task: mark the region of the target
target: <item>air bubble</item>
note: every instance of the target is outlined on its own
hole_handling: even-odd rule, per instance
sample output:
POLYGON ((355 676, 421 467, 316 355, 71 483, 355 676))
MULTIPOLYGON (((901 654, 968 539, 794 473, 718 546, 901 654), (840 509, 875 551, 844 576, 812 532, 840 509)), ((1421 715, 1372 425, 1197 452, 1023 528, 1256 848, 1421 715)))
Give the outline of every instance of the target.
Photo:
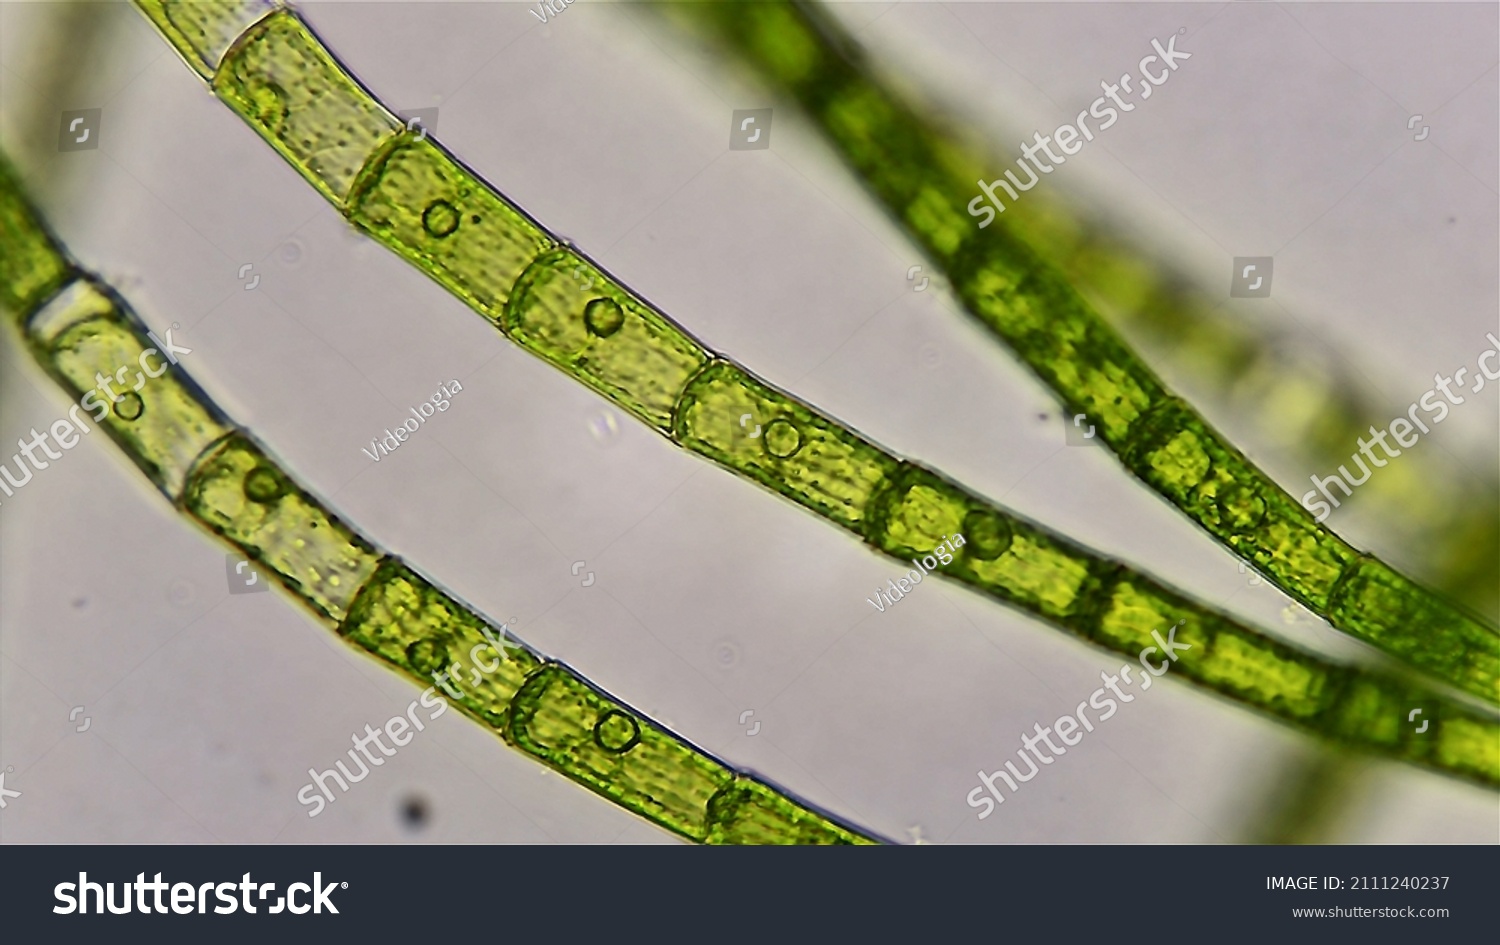
POLYGON ((246 474, 244 481, 244 491, 247 498, 254 502, 261 504, 269 503, 281 497, 285 491, 285 486, 280 476, 268 466, 259 465, 246 474))
POLYGON ((605 298, 595 298, 586 305, 583 313, 585 326, 591 334, 601 338, 607 338, 615 334, 623 325, 624 314, 621 308, 615 301, 605 298))
POLYGON ((422 217, 424 229, 434 237, 443 238, 449 236, 458 229, 461 217, 455 207, 449 202, 442 200, 438 200, 429 205, 424 212, 422 217))
POLYGON ((799 430, 794 424, 783 418, 778 418, 769 424, 764 433, 764 441, 767 452, 778 458, 787 458, 795 454, 802 444, 802 438, 799 430))
POLYGON ((594 728, 595 741, 602 749, 615 754, 623 754, 639 743, 641 737, 639 723, 629 715, 617 709, 611 709, 603 714, 594 728))
POLYGON ((1012 533, 1007 523, 997 513, 984 509, 973 509, 964 517, 961 533, 966 541, 961 551, 971 558, 988 561, 997 558, 1008 550, 1012 542, 1012 533))
POLYGON ((145 407, 144 402, 138 394, 132 391, 124 394, 113 404, 113 411, 118 418, 127 421, 135 421, 143 415, 145 407))

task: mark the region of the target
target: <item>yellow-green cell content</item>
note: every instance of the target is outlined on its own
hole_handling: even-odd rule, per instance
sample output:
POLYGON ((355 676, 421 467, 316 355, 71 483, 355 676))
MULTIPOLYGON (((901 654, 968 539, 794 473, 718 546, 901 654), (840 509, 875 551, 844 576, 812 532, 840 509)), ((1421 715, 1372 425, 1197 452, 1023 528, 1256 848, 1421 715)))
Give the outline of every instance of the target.
POLYGON ((1385 566, 1378 582, 1361 580, 1362 556, 1325 527, 1165 386, 1061 270, 1027 241, 1028 230, 1056 233, 1066 227, 1059 214, 1033 210, 1040 201, 1015 204, 1027 216, 1024 225, 1008 212, 993 226, 980 226, 966 208, 979 192, 977 180, 992 177, 964 144, 885 84, 838 19, 813 3, 766 2, 666 5, 672 15, 700 22, 757 68, 761 76, 802 107, 861 182, 946 276, 966 310, 1055 391, 1067 414, 1084 413, 1126 468, 1287 593, 1339 629, 1491 703, 1500 703, 1500 629, 1385 566))
MULTIPOLYGON (((661 431, 672 387, 681 383, 668 428, 674 441, 747 478, 794 500, 901 560, 923 548, 904 532, 885 531, 909 475, 925 478, 964 532, 972 515, 974 533, 962 558, 943 570, 979 590, 1085 639, 1136 658, 1119 636, 1100 632, 1115 584, 1128 569, 908 463, 702 345, 570 248, 552 257, 548 234, 507 201, 515 221, 507 234, 484 237, 499 246, 492 270, 484 268, 485 249, 465 250, 467 200, 493 190, 435 145, 412 149, 414 162, 449 161, 448 168, 410 173, 406 179, 425 182, 410 195, 386 171, 389 156, 408 148, 408 133, 372 145, 348 206, 336 195, 333 202, 371 233, 386 225, 397 251, 442 282, 492 322, 503 299, 502 331, 661 431), (518 271, 529 245, 545 249, 518 271), (435 216, 435 198, 453 204, 435 216), (695 375, 691 366, 700 355, 707 365, 695 375), (365 195, 379 192, 380 213, 365 195), (459 204, 444 196, 463 192, 459 204)), ((1109 405, 1106 435, 1125 438, 1158 399, 1155 379, 1112 334, 1075 303, 1066 284, 1021 260, 995 269, 1006 260, 984 248, 984 259, 965 257, 969 242, 944 250, 975 264, 964 271, 1032 345, 1056 377, 1076 377, 1091 386, 1085 402, 1109 405)), ((251 30, 255 43, 283 36, 287 52, 268 46, 254 54, 280 62, 316 58, 306 69, 311 85, 331 97, 355 97, 328 115, 381 109, 304 27, 251 30)), ((1131 575, 1137 586, 1174 603, 1174 621, 1195 615, 1206 624, 1255 643, 1269 670, 1280 673, 1273 661, 1291 660, 1313 674, 1355 672, 1316 655, 1293 649, 1143 576, 1131 575)), ((1233 677, 1206 671, 1175 674, 1286 722, 1354 744, 1377 747, 1357 731, 1333 731, 1286 701, 1275 687, 1238 685, 1233 677)), ((1500 684, 1413 654, 1420 667, 1492 700, 1500 684)), ((945 186, 912 190, 913 220, 941 220, 945 186)), ((1254 501, 1226 498, 1224 516, 1238 530, 1253 510, 1254 501)), ((872 109, 859 120, 871 134, 883 134, 882 109, 872 109)), ((934 535, 901 511, 902 528, 929 541, 934 535)), ((1414 758, 1426 749, 1378 744, 1378 751, 1414 758)), ((305 157, 283 147, 282 153, 310 178, 315 176, 305 157)), ((229 53, 220 71, 232 70, 247 41, 229 53)), ((926 172, 903 163, 902 182, 926 172)), ((284 99, 302 102, 305 89, 284 99)), ((480 212, 480 228, 493 222, 480 212)), ((1399 686, 1382 675, 1382 686, 1399 686)))
POLYGON ((369 652, 432 692, 438 682, 462 710, 554 770, 618 805, 684 838, 703 843, 872 843, 877 841, 703 751, 596 687, 571 668, 538 656, 410 567, 380 550, 332 512, 262 447, 232 423, 195 384, 180 365, 149 358, 152 340, 126 302, 69 261, 25 201, 7 162, 0 156, 0 203, 9 225, 0 230, 0 260, 25 250, 61 287, 47 300, 18 272, 0 288, 9 315, 25 326, 29 346, 39 363, 73 395, 94 390, 99 378, 122 364, 145 367, 135 385, 127 374, 116 398, 100 401, 101 424, 175 506, 267 572, 341 637, 369 652), (30 309, 8 308, 18 298, 30 301, 30 309))

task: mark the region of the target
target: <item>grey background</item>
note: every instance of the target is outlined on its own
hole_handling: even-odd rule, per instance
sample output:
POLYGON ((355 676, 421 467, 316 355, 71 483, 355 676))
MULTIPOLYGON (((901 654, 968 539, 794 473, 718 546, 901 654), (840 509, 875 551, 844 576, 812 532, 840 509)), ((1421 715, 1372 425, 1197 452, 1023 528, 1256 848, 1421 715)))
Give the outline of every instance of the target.
MULTIPOLYGON (((1311 750, 1299 735, 1165 679, 981 822, 962 799, 1033 727, 1069 711, 1120 661, 950 584, 930 580, 882 614, 864 600, 899 569, 810 514, 676 449, 567 377, 514 347, 415 269, 352 233, 322 199, 232 114, 128 6, 102 9, 112 29, 102 54, 66 64, 77 80, 66 100, 51 101, 46 76, 71 47, 46 41, 49 4, 0 3, 0 136, 28 174, 50 181, 43 207, 73 253, 119 288, 153 327, 180 322, 191 375, 342 515, 538 647, 699 744, 893 839, 945 842, 1223 842, 1241 839, 1290 762, 1311 750), (452 378, 465 389, 393 455, 373 464, 360 448, 452 378), (103 107, 99 149, 56 154, 57 113, 103 107), (246 292, 236 274, 248 262, 263 278, 246 292), (576 559, 597 575, 591 588, 569 572, 576 559), (738 720, 746 709, 763 725, 752 738, 738 720)), ((441 108, 440 139, 546 225, 566 236, 712 346, 897 451, 924 460, 990 497, 1304 644, 1337 654, 1357 649, 1262 584, 1097 449, 1069 449, 1049 394, 933 287, 916 294, 905 272, 922 261, 792 110, 625 6, 580 0, 543 26, 519 3, 308 3, 301 9, 330 46, 391 109, 441 108), (732 110, 775 106, 772 148, 731 153, 726 139, 732 110)), ((1430 387, 1432 373, 1472 365, 1496 326, 1496 6, 1487 4, 870 4, 836 6, 885 66, 963 109, 1003 147, 1064 122, 1175 30, 1192 56, 1160 91, 1083 150, 1048 183, 1105 202, 1143 239, 1224 288, 1234 255, 1275 255, 1274 299, 1236 301, 1246 316, 1333 348, 1398 409, 1430 387), (1432 134, 1414 143, 1405 120, 1420 111, 1432 134)), ((91 436, 0 507, 0 760, 18 797, 0 815, 0 841, 670 842, 673 838, 509 750, 479 726, 450 712, 315 820, 294 800, 310 766, 329 768, 357 731, 403 712, 416 687, 333 637, 281 593, 228 595, 222 547, 173 511, 104 437, 91 436), (422 796, 434 818, 419 832, 402 826, 399 804, 422 796), (93 723, 80 734, 67 714, 81 703, 93 723)), ((1496 842, 1494 794, 1393 764, 1369 763, 1332 836, 1350 842, 1496 842)), ((68 401, 7 333, 0 343, 0 444, 67 413, 68 401)), ((1500 455, 1495 384, 1463 405, 1422 447, 1483 464, 1500 455)), ((1357 544, 1401 561, 1377 524, 1351 514, 1332 523, 1357 544)), ((1275 470, 1292 491, 1314 471, 1275 470)))

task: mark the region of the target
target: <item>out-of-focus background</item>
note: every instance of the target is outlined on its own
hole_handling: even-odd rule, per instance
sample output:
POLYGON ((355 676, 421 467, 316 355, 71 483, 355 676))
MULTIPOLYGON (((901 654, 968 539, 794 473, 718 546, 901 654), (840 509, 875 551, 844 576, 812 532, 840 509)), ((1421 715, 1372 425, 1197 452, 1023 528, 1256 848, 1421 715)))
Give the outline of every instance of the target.
MULTIPOLYGON (((175 323, 189 373, 339 513, 528 641, 707 749, 889 838, 933 842, 1232 842, 1262 837, 1323 751, 1303 736, 1166 678, 980 822, 963 797, 1032 731, 1087 699, 1115 658, 953 585, 930 580, 881 614, 866 600, 899 569, 808 513, 676 449, 572 380, 516 348, 417 270, 358 235, 192 73, 128 4, 20 3, 0 2, 0 139, 63 242, 159 329, 175 323), (464 386, 450 407, 377 465, 361 449, 451 379, 464 386), (98 109, 94 148, 60 151, 63 112, 98 109)), ((422 113, 432 134, 544 224, 567 237, 714 348, 904 455, 1300 644, 1341 656, 1362 652, 1252 575, 1096 447, 1064 445, 1064 419, 1046 391, 933 285, 918 293, 908 270, 924 263, 798 114, 713 54, 631 5, 580 0, 541 21, 522 3, 307 2, 298 9, 356 75, 393 110, 422 113), (730 150, 732 111, 772 107, 769 149, 730 150)), ((1316 350, 1397 417, 1441 375, 1475 365, 1497 325, 1497 7, 1477 4, 834 3, 832 9, 888 73, 944 103, 1005 152, 1068 121, 1169 35, 1192 60, 1041 185, 1110 215, 1124 232, 1226 296, 1225 312, 1296 349, 1316 350), (1272 297, 1227 300, 1234 256, 1274 256, 1272 297)), ((314 819, 294 798, 310 768, 329 769, 355 733, 403 712, 419 689, 326 631, 281 593, 229 594, 223 547, 176 513, 105 438, 92 435, 0 505, 0 766, 15 797, 0 816, 0 842, 654 842, 674 839, 548 771, 452 712, 314 819)), ((1304 838, 1345 842, 1497 842, 1494 793, 1389 763, 1356 759, 1304 838)), ((1493 482, 1500 457, 1499 385, 1488 385, 1416 447, 1478 482, 1493 482)), ((65 417, 70 403, 7 329, 0 337, 0 445, 65 417)), ((1421 576, 1425 563, 1394 524, 1350 504, 1328 522, 1346 538, 1421 576)), ((1202 405, 1217 424, 1296 496, 1313 473, 1248 432, 1266 425, 1202 405)))

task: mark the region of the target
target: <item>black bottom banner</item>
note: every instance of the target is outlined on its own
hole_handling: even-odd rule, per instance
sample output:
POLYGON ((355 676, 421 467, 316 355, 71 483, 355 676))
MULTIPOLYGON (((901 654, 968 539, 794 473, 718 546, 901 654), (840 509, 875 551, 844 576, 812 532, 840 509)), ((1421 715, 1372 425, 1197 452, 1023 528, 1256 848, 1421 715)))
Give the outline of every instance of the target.
POLYGON ((847 939, 851 935, 928 942, 999 932, 1070 942, 1089 935, 1173 942, 1228 941, 1326 942, 1331 932, 1370 943, 1490 939, 1500 919, 1500 850, 1494 847, 1379 847, 1077 846, 798 848, 379 846, 300 847, 234 846, 6 846, 0 858, 0 916, 10 941, 88 941, 128 927, 158 940, 325 941, 330 935, 368 934, 382 941, 418 936, 551 935, 570 942, 629 933, 663 941, 778 937, 847 939))

